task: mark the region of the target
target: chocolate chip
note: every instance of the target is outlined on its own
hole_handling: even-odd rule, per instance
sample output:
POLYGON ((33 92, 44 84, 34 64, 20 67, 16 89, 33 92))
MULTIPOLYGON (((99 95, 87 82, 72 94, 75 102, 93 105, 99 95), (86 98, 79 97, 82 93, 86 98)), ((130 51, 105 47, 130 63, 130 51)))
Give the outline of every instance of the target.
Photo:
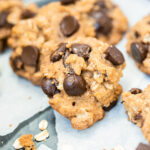
POLYGON ((72 102, 72 106, 75 106, 76 104, 76 102, 72 102))
POLYGON ((134 58, 137 62, 142 63, 145 58, 146 58, 147 54, 147 49, 142 45, 144 44, 138 43, 132 43, 131 46, 131 53, 134 58))
POLYGON ((99 34, 102 34, 107 35, 111 32, 113 25, 112 24, 112 20, 107 14, 102 11, 93 11, 91 14, 93 15, 91 16, 95 18, 95 30, 97 35, 95 36, 99 36, 99 34))
POLYGON ((64 17, 60 24, 60 29, 64 36, 68 37, 72 35, 76 32, 77 32, 79 28, 79 24, 77 20, 75 20, 77 19, 72 16, 67 16, 65 17, 64 17))
POLYGON ((69 67, 65 62, 67 58, 70 54, 70 51, 68 50, 67 49, 63 57, 63 64, 65 68, 68 67, 69 67))
POLYGON ((0 27, 3 27, 7 25, 7 20, 8 12, 0 12, 0 27))
POLYGON ((4 52, 5 49, 7 44, 6 39, 2 39, 4 40, 0 40, 0 53, 4 52))
POLYGON ((64 79, 64 83, 63 84, 65 92, 70 96, 81 96, 86 90, 86 83, 84 79, 80 76, 73 74, 74 75, 69 75, 64 79))
POLYGON ((47 96, 52 97, 56 94, 60 92, 57 88, 56 85, 57 87, 58 81, 57 83, 56 79, 53 78, 49 79, 44 78, 42 81, 41 85, 42 89, 47 96))
POLYGON ((33 12, 27 9, 23 11, 21 15, 22 20, 23 19, 27 19, 35 17, 36 13, 33 12))
POLYGON ((66 44, 65 43, 61 43, 59 46, 59 48, 53 53, 52 54, 50 58, 51 61, 54 62, 59 61, 65 53, 66 49, 66 44))
POLYGON ((139 38, 140 37, 140 33, 136 31, 135 30, 134 34, 136 38, 139 38))
POLYGON ((98 1, 94 4, 100 7, 100 9, 106 9, 107 8, 106 4, 104 0, 100 0, 98 1))
POLYGON ((72 52, 73 54, 77 54, 78 56, 83 57, 86 61, 88 59, 91 51, 91 47, 89 45, 85 44, 73 44, 71 47, 72 52))
POLYGON ((22 60, 25 65, 34 66, 38 65, 37 64, 39 52, 38 53, 38 48, 37 48, 33 46, 25 46, 27 47, 23 47, 23 49, 21 57, 22 60))
POLYGON ((137 150, 150 150, 150 145, 145 144, 141 143, 140 143, 136 149, 137 150))
POLYGON ((137 94, 142 93, 142 90, 137 88, 133 88, 130 90, 131 94, 137 94))
POLYGON ((114 107, 115 107, 118 101, 116 101, 118 100, 114 101, 107 107, 103 106, 105 107, 103 107, 104 111, 109 111, 114 107))
POLYGON ((61 4, 64 5, 72 4, 75 3, 75 0, 61 0, 61 4))
POLYGON ((14 57, 16 58, 11 58, 11 62, 13 62, 11 64, 14 71, 17 71, 23 69, 23 63, 20 57, 14 57))
POLYGON ((134 116, 134 120, 140 120, 144 117, 140 114, 142 113, 139 113, 134 116))
POLYGON ((124 56, 122 54, 115 46, 112 46, 107 49, 107 54, 106 59, 110 61, 113 65, 119 65, 123 64, 125 60, 124 61, 124 56))

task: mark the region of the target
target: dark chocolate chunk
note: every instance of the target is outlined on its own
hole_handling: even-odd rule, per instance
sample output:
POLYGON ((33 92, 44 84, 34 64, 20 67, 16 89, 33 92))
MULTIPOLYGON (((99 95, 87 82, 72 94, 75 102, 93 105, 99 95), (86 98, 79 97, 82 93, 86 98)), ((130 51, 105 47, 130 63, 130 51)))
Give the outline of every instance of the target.
POLYGON ((36 16, 36 13, 31 11, 31 10, 26 9, 22 12, 21 17, 23 19, 27 19, 32 18, 36 16))
POLYGON ((8 24, 7 20, 8 12, 0 12, 0 27, 3 27, 7 25, 8 24))
POLYGON ((136 31, 135 30, 134 34, 136 38, 139 38, 140 37, 140 33, 136 31))
POLYGON ((140 143, 136 149, 137 150, 150 150, 150 145, 145 144, 141 143, 140 143))
POLYGON ((79 24, 77 20, 77 19, 72 16, 68 16, 64 17, 60 24, 60 29, 64 36, 68 37, 72 35, 76 32, 77 32, 79 28, 79 24))
POLYGON ((115 46, 112 46, 107 49, 107 54, 106 59, 110 61, 113 65, 119 65, 123 64, 125 60, 124 61, 124 56, 122 54, 115 46))
POLYGON ((65 53, 66 51, 66 44, 65 43, 61 43, 59 46, 59 48, 53 53, 52 54, 50 58, 51 61, 54 62, 59 61, 65 53))
POLYGON ((65 92, 70 96, 81 96, 86 90, 86 83, 84 79, 80 76, 73 74, 74 75, 69 75, 64 79, 64 83, 63 84, 65 92))
POLYGON ((75 0, 61 0, 61 4, 64 5, 72 4, 75 3, 75 0))
POLYGON ((78 56, 83 57, 86 61, 88 59, 91 51, 91 47, 89 45, 85 44, 73 44, 71 47, 72 52, 73 54, 77 54, 78 56))
POLYGON ((76 104, 76 102, 72 102, 72 106, 75 106, 76 104))
POLYGON ((147 54, 147 50, 144 46, 143 44, 139 43, 132 43, 130 49, 131 47, 131 53, 134 58, 137 62, 142 63, 145 58, 146 58, 147 54))
POLYGON ((52 97, 56 94, 60 92, 57 88, 56 85, 57 87, 58 81, 57 83, 56 79, 53 78, 49 79, 44 78, 42 81, 41 85, 42 89, 47 96, 52 97))
POLYGON ((6 48, 7 43, 6 40, 7 39, 2 39, 4 40, 0 40, 0 53, 4 52, 6 48))
POLYGON ((67 58, 70 54, 70 51, 68 50, 67 49, 63 57, 63 64, 65 68, 68 67, 69 67, 65 62, 67 58))
POLYGON ((142 117, 141 113, 139 113, 134 116, 134 120, 139 120, 143 119, 143 115, 142 117))
POLYGON ((22 60, 25 65, 34 66, 36 66, 38 61, 39 51, 38 53, 38 48, 37 48, 33 46, 25 46, 27 47, 23 47, 23 49, 21 57, 22 60))
POLYGON ((137 88, 133 88, 130 90, 131 94, 137 94, 142 93, 142 90, 137 88))
POLYGON ((118 100, 114 101, 107 107, 103 106, 105 107, 103 107, 104 111, 109 111, 114 107, 115 107, 118 101, 116 101, 118 100))
POLYGON ((95 19, 95 30, 97 34, 98 37, 100 33, 101 34, 107 35, 111 32, 113 27, 112 22, 112 20, 107 14, 102 11, 94 11, 91 13, 92 17, 96 18, 95 19))
POLYGON ((14 71, 17 71, 23 69, 23 63, 20 57, 14 57, 16 58, 11 58, 11 63, 12 61, 11 65, 14 71))

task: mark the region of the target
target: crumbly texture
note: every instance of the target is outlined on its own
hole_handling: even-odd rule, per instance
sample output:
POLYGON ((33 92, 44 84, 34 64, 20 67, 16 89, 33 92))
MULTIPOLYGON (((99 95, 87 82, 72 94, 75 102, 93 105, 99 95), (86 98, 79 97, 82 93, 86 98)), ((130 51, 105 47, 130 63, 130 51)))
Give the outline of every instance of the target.
POLYGON ((33 139, 33 135, 31 134, 29 135, 22 135, 19 139, 20 145, 24 147, 25 150, 36 150, 35 143, 34 145, 33 139))
POLYGON ((38 9, 36 5, 35 4, 31 4, 27 6, 24 6, 21 0, 0 0, 0 52, 4 51, 7 46, 7 39, 11 34, 11 28, 21 20, 23 19, 27 19, 29 16, 29 12, 32 17, 37 13, 38 9))
POLYGON ((142 131, 144 136, 147 140, 149 143, 150 141, 150 117, 149 119, 150 111, 150 101, 149 103, 150 95, 150 85, 148 85, 148 87, 143 90, 145 91, 140 91, 142 92, 135 94, 134 92, 133 95, 130 91, 122 93, 122 100, 125 108, 128 115, 128 119, 134 123, 139 127, 140 127, 142 131))
POLYGON ((126 17, 123 13, 119 7, 110 0, 77 0, 75 4, 66 5, 72 10, 80 13, 82 19, 81 20, 86 22, 86 24, 89 23, 90 30, 92 37, 95 37, 100 40, 109 44, 113 45, 118 43, 122 38, 125 32, 127 31, 128 27, 128 21, 126 17), (105 33, 104 33, 100 31, 96 32, 97 25, 104 26, 106 26, 102 28, 102 30, 106 30, 105 33), (104 15, 103 14, 107 16, 107 17, 100 17, 104 15), (107 18, 110 18, 110 21, 105 18, 109 17, 107 18), (112 24, 111 27, 107 24, 112 24), (102 21, 99 21, 99 20, 103 20, 102 21), (108 29, 111 28, 113 29, 108 29))
POLYGON ((79 39, 69 41, 68 43, 66 40, 66 47, 67 51, 63 54, 66 56, 62 56, 62 51, 57 47, 61 46, 53 41, 50 41, 44 44, 42 52, 42 56, 41 71, 44 74, 45 78, 43 81, 42 86, 43 90, 50 98, 49 102, 52 107, 62 115, 68 118, 71 122, 73 128, 81 130, 87 128, 91 126, 96 122, 104 117, 104 109, 110 106, 113 102, 118 100, 118 98, 122 91, 122 87, 119 83, 120 77, 122 77, 122 71, 125 66, 124 60, 121 65, 113 65, 110 61, 105 58, 109 45, 101 42, 93 38, 77 38, 79 39), (88 53, 82 57, 83 43, 85 47, 88 45, 88 53), (74 80, 80 80, 71 84, 70 76, 77 78, 74 80), (79 46, 76 45, 73 53, 71 49, 74 44, 82 44, 79 46), (63 58, 55 57, 54 56, 56 53, 61 55, 63 58), (69 52, 69 54, 66 53, 69 52))
POLYGON ((126 47, 129 54, 135 61, 138 68, 143 72, 149 75, 150 75, 150 15, 148 15, 141 20, 135 25, 132 27, 127 35, 127 39, 128 41, 126 47), (139 49, 138 50, 134 48, 134 54, 132 54, 132 50, 131 46, 133 43, 137 43, 141 45, 139 49))

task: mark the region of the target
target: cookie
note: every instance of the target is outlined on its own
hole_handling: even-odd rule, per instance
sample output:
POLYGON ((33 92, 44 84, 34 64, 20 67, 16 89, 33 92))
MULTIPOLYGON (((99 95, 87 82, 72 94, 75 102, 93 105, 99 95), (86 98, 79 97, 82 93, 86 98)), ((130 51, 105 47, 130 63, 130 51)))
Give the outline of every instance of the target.
POLYGON ((150 85, 148 85, 148 87, 143 90, 136 88, 134 88, 127 92, 125 92, 122 94, 122 98, 123 104, 125 108, 128 115, 128 119, 137 125, 142 131, 145 138, 146 138, 149 143, 150 141, 150 133, 149 135, 150 129, 150 121, 149 117, 150 113, 150 101, 149 103, 150 95, 150 85))
POLYGON ((145 17, 130 29, 129 33, 127 35, 127 40, 128 40, 126 48, 127 48, 127 51, 132 58, 133 58, 136 63, 137 67, 143 72, 149 75, 150 75, 150 57, 149 59, 150 53, 150 20, 150 15, 149 15, 145 17))
POLYGON ((62 115, 70 120, 73 128, 81 130, 87 128, 91 126, 96 122, 104 117, 104 109, 109 108, 116 101, 117 101, 119 96, 122 91, 122 87, 119 83, 119 81, 122 76, 122 71, 125 66, 125 61, 123 56, 121 52, 115 47, 104 43, 94 38, 85 38, 81 37, 75 40, 66 41, 59 44, 53 41, 49 41, 44 44, 41 57, 41 72, 43 73, 44 77, 41 84, 43 90, 50 98, 49 102, 52 107, 62 115))
POLYGON ((10 36, 11 32, 11 28, 19 21, 23 19, 27 19, 35 16, 37 11, 37 6, 33 4, 32 4, 28 6, 24 6, 22 2, 19 0, 0 0, 0 52, 3 52, 5 49, 7 45, 7 38, 10 36))
POLYGON ((110 0, 61 0, 62 5, 64 5, 67 7, 68 7, 73 11, 79 12, 82 17, 82 21, 88 22, 90 23, 91 31, 92 32, 91 35, 104 42, 106 42, 113 45, 118 43, 122 38, 125 32, 127 31, 128 23, 127 19, 119 7, 110 0))

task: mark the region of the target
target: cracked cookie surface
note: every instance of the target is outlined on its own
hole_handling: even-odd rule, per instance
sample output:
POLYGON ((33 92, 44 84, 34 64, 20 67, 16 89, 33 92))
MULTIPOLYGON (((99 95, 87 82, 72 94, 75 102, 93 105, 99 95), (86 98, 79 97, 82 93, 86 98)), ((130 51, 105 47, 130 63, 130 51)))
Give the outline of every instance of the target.
POLYGON ((149 143, 150 141, 150 117, 149 119, 150 111, 150 101, 149 103, 150 95, 150 85, 147 85, 149 86, 142 91, 141 89, 134 88, 127 92, 124 92, 122 95, 122 100, 125 108, 128 115, 129 120, 136 124, 137 126, 141 128, 142 131, 144 136, 147 140, 149 143))
POLYGON ((27 6, 24 6, 21 0, 0 0, 0 52, 3 52, 7 46, 7 38, 10 36, 11 32, 11 28, 21 20, 31 18, 35 16, 38 9, 36 5, 35 4, 31 4, 27 6))
POLYGON ((129 54, 135 61, 138 68, 143 72, 149 75, 150 75, 150 15, 148 15, 138 22, 137 24, 133 26, 127 35, 127 38, 128 42, 126 47, 129 54))
POLYGON ((91 126, 96 122, 104 117, 104 109, 109 108, 118 98, 122 91, 122 87, 119 83, 119 81, 122 76, 122 71, 125 66, 125 61, 123 56, 117 48, 101 42, 93 38, 77 38, 79 39, 67 41, 63 43, 58 44, 53 41, 46 42, 43 46, 42 54, 41 59, 41 71, 45 77, 42 82, 42 89, 50 98, 49 102, 52 107, 62 115, 68 118, 71 122, 73 128, 82 130, 87 128, 91 126))

